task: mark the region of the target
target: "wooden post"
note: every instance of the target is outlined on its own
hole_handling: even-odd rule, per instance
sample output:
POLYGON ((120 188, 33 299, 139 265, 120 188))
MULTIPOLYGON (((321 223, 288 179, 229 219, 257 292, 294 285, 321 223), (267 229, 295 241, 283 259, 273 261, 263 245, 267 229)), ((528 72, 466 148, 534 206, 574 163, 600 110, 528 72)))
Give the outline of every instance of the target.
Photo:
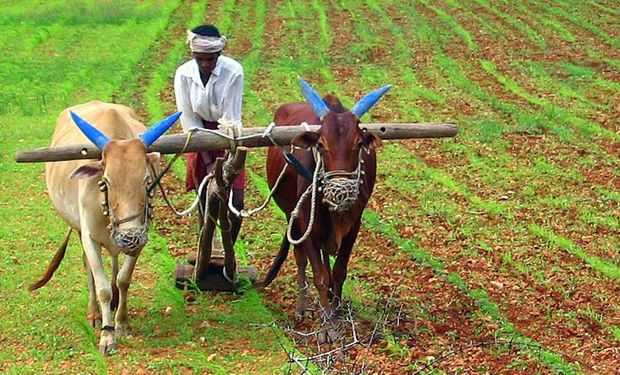
MULTIPOLYGON (((217 225, 216 221, 219 215, 219 202, 217 194, 215 194, 216 186, 211 180, 206 187, 207 190, 206 207, 204 211, 203 225, 200 232, 198 250, 195 268, 193 273, 193 277, 200 289, 205 289, 197 280, 205 280, 208 272, 212 254, 212 241, 215 231, 217 225)), ((223 159, 217 158, 215 168, 221 167, 223 159)))
MULTIPOLYGON (((234 248, 234 244, 232 240, 230 229, 231 225, 227 215, 229 211, 227 201, 220 200, 220 220, 222 239, 225 255, 225 269, 227 277, 231 280, 235 280, 237 269, 234 248)), ((238 147, 235 151, 231 159, 225 163, 216 174, 216 181, 220 182, 217 177, 217 173, 221 173, 221 179, 224 184, 219 186, 222 193, 224 191, 228 194, 220 195, 222 197, 228 197, 232 192, 232 186, 236 178, 242 170, 245 163, 248 149, 245 147, 238 147)))
MULTIPOLYGON (((243 168, 248 150, 246 147, 238 147, 226 162, 222 157, 217 159, 213 170, 214 178, 207 184, 207 203, 208 207, 206 220, 200 234, 197 258, 195 267, 192 273, 196 286, 201 290, 234 291, 235 284, 229 280, 236 280, 237 268, 233 242, 230 231, 231 227, 228 217, 228 202, 225 198, 232 194, 231 188, 233 183, 243 168), (224 250, 224 262, 223 266, 218 262, 214 262, 212 245, 218 220, 221 230, 222 242, 224 250), (222 274, 224 270, 226 277, 222 274)), ((182 279, 187 277, 186 266, 180 265, 182 272, 177 272, 177 285, 183 286, 182 279)))

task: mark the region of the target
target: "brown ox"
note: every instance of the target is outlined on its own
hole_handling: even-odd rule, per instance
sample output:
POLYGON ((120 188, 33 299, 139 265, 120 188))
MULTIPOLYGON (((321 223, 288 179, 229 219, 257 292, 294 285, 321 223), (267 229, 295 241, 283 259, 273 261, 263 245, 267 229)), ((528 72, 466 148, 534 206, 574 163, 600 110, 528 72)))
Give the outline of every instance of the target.
POLYGON ((292 144, 307 150, 295 153, 298 161, 296 169, 286 163, 284 155, 279 148, 272 147, 268 150, 267 165, 268 184, 273 188, 282 170, 282 179, 274 194, 275 201, 285 213, 289 222, 293 221, 291 236, 285 235, 278 254, 266 277, 258 286, 267 286, 276 276, 288 253, 290 241, 295 241, 294 253, 298 268, 297 275, 299 290, 296 310, 300 315, 309 309, 309 294, 305 271, 309 259, 313 273, 313 281, 318 291, 321 310, 323 314, 323 328, 319 338, 320 342, 335 339, 338 308, 341 302, 342 288, 347 275, 347 264, 360 227, 362 213, 372 192, 375 180, 376 168, 375 148, 381 143, 379 138, 360 129, 359 120, 391 86, 386 86, 365 96, 348 112, 336 97, 328 96, 323 100, 304 81, 300 80, 307 103, 291 103, 281 106, 276 112, 274 121, 276 125, 322 124, 318 132, 307 132, 293 140, 292 144), (306 193, 307 199, 301 198, 307 190, 312 191, 313 180, 317 186, 314 202, 311 193, 306 193), (337 257, 332 272, 330 269, 329 255, 337 257), (294 212, 299 201, 298 214, 294 212), (311 173, 314 177, 308 178, 311 173))
POLYGON ((108 353, 117 346, 115 338, 131 334, 127 310, 127 293, 137 258, 146 243, 150 210, 150 193, 159 159, 159 153, 147 154, 147 148, 176 121, 180 113, 171 116, 148 129, 139 121, 134 111, 125 106, 94 101, 86 104, 72 107, 62 112, 58 119, 51 146, 87 143, 90 139, 102 152, 101 160, 94 162, 79 160, 50 163, 46 165, 46 178, 47 190, 54 207, 70 227, 63 245, 57 252, 44 277, 30 287, 32 291, 47 283, 62 260, 71 230, 75 230, 80 234, 85 256, 85 266, 88 275, 89 295, 87 318, 94 328, 100 321, 102 325, 99 347, 101 353, 108 353), (100 251, 103 246, 112 257, 112 285, 105 275, 100 251), (114 296, 118 305, 114 322, 112 318, 111 302, 114 296), (118 256, 121 252, 126 255, 119 273, 118 266, 118 256))

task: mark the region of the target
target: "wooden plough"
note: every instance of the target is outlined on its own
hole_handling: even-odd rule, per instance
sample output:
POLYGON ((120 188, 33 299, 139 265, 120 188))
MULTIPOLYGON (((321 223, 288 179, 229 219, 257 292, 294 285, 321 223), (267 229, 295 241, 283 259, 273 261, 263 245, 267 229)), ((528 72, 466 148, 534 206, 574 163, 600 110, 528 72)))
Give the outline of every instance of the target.
POLYGON ((213 177, 207 185, 207 198, 204 224, 201 228, 198 244, 198 250, 194 266, 190 265, 178 264, 176 272, 176 286, 181 289, 195 287, 200 290, 233 291, 236 283, 238 271, 255 280, 255 272, 252 266, 238 269, 230 229, 230 223, 228 219, 228 196, 232 194, 231 187, 236 178, 243 169, 248 149, 244 147, 237 147, 234 153, 229 154, 229 159, 217 158, 213 171, 213 177), (219 224, 222 249, 214 248, 214 234, 219 224))
MULTIPOLYGON (((207 219, 201 230, 195 267, 188 265, 178 265, 176 276, 177 287, 183 288, 194 286, 201 290, 233 291, 239 273, 243 273, 253 278, 255 272, 252 267, 238 269, 227 218, 228 208, 228 200, 233 182, 244 166, 248 148, 263 147, 278 145, 289 145, 292 139, 307 131, 317 131, 321 126, 303 124, 298 126, 258 127, 243 128, 240 135, 232 137, 213 131, 200 131, 192 132, 190 137, 186 134, 165 135, 160 137, 147 151, 168 154, 228 149, 232 150, 227 160, 217 158, 213 175, 207 187, 207 219), (212 249, 213 239, 219 222, 224 256, 216 255, 212 249)), ((457 126, 452 124, 422 123, 381 123, 377 124, 359 124, 361 128, 374 133, 384 140, 452 137, 457 134, 457 126)), ((99 159, 102 151, 92 144, 83 144, 60 147, 48 147, 18 151, 14 158, 19 163, 38 162, 50 162, 83 159, 99 159)))

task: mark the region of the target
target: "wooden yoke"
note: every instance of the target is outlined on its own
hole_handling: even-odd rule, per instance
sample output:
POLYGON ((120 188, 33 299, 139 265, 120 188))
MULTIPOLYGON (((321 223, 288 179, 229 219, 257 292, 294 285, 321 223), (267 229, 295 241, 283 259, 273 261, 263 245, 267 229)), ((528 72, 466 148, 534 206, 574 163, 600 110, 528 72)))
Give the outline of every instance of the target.
MULTIPOLYGON (((177 287, 184 288, 188 286, 188 280, 193 279, 199 289, 233 291, 234 285, 229 280, 235 280, 237 270, 233 244, 230 235, 230 224, 228 220, 228 198, 231 193, 231 186, 243 167, 248 148, 259 147, 284 146, 289 145, 294 138, 308 131, 318 131, 322 125, 310 124, 303 125, 258 127, 242 128, 241 133, 234 143, 243 145, 232 152, 227 160, 220 159, 216 163, 214 178, 207 185, 207 198, 208 208, 207 217, 200 233, 198 254, 195 267, 178 264, 176 280, 177 287), (224 250, 224 264, 215 262, 212 245, 215 229, 219 220, 224 250), (218 272, 216 268, 220 268, 225 272, 218 272)), ((205 130, 184 134, 166 135, 161 137, 152 144, 147 151, 165 154, 176 154, 180 153, 231 149, 231 137, 205 130)), ((358 126, 364 131, 374 134, 383 140, 454 137, 457 133, 457 128, 455 124, 435 123, 362 123, 358 126)), ((18 151, 15 156, 15 160, 20 163, 41 162, 51 162, 84 159, 101 159, 101 150, 92 143, 86 144, 75 144, 58 147, 47 147, 18 151)), ((252 278, 256 272, 249 267, 243 271, 252 278)))
POLYGON ((199 290, 216 290, 233 291, 237 273, 236 260, 233 243, 230 232, 231 225, 228 219, 228 197, 232 193, 231 188, 234 181, 243 169, 248 150, 246 147, 238 147, 225 162, 223 158, 217 158, 214 169, 214 178, 207 184, 207 200, 206 221, 200 232, 198 254, 193 272, 193 278, 199 290), (212 259, 213 250, 212 245, 216 227, 219 222, 224 252, 223 280, 219 280, 219 275, 212 275, 218 267, 212 259), (217 276, 218 280, 214 281, 217 276))
MULTIPOLYGON (((387 123, 367 124, 361 123, 360 128, 375 134, 383 140, 398 139, 454 137, 457 133, 457 126, 452 124, 424 123, 387 123)), ((200 132, 193 134, 189 143, 186 134, 163 135, 147 151, 152 152, 159 152, 163 154, 175 154, 181 152, 191 152, 230 149, 230 142, 227 138, 208 132, 200 132)), ((16 153, 15 160, 20 163, 39 162, 49 162, 82 159, 100 159, 101 151, 92 144, 68 145, 60 147, 46 147, 35 149, 23 150, 16 153)), ((269 137, 264 136, 267 128, 243 128, 241 134, 243 145, 247 147, 266 147, 273 146, 272 140, 280 145, 289 145, 292 139, 304 133, 307 129, 311 131, 317 131, 321 125, 308 125, 307 127, 301 126, 279 126, 271 129, 269 137)))

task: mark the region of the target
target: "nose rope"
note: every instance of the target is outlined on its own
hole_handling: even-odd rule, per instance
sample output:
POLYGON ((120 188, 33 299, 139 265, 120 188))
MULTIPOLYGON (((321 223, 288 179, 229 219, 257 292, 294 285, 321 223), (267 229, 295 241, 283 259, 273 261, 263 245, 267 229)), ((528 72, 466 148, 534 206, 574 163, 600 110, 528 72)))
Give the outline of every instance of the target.
MULTIPOLYGON (((114 215, 110 206, 109 207, 108 188, 107 184, 103 179, 98 183, 100 191, 104 194, 104 198, 101 203, 102 207, 102 212, 104 216, 110 216, 110 225, 107 227, 110 229, 114 229, 121 224, 128 222, 137 218, 143 215, 143 221, 142 225, 148 225, 148 221, 152 213, 152 200, 154 193, 147 188, 147 201, 144 207, 144 211, 121 219, 117 219, 114 215)), ((151 183, 149 182, 147 186, 151 183)))
POLYGON ((144 212, 135 214, 122 219, 117 219, 112 215, 110 215, 110 229, 114 229, 118 227, 119 225, 133 220, 141 216, 143 217, 143 221, 142 225, 148 224, 149 210, 148 206, 149 202, 145 207, 144 212))
POLYGON ((313 228, 316 206, 316 194, 318 189, 319 179, 319 175, 322 168, 322 159, 320 153, 317 153, 316 166, 313 175, 312 182, 310 185, 302 195, 294 209, 291 213, 291 217, 287 227, 287 238, 289 242, 294 245, 300 244, 308 238, 313 228), (306 230, 302 237, 296 240, 292 238, 292 227, 295 219, 298 218, 301 206, 310 194, 311 196, 311 206, 309 222, 306 230))
MULTIPOLYGON (((158 175, 154 167, 151 163, 150 167, 153 174, 157 176, 155 180, 148 189, 149 193, 154 194, 152 192, 155 186, 159 186, 163 198, 168 207, 172 210, 174 214, 180 217, 185 217, 195 210, 199 203, 200 196, 203 190, 207 185, 208 181, 213 178, 213 174, 209 174, 203 178, 199 186, 197 194, 189 208, 181 211, 176 208, 169 199, 165 190, 161 182, 162 177, 164 176, 173 164, 186 150, 194 133, 198 131, 198 128, 192 128, 187 134, 184 145, 181 151, 175 155, 158 175)), ((207 128, 202 130, 208 130, 207 128)))

